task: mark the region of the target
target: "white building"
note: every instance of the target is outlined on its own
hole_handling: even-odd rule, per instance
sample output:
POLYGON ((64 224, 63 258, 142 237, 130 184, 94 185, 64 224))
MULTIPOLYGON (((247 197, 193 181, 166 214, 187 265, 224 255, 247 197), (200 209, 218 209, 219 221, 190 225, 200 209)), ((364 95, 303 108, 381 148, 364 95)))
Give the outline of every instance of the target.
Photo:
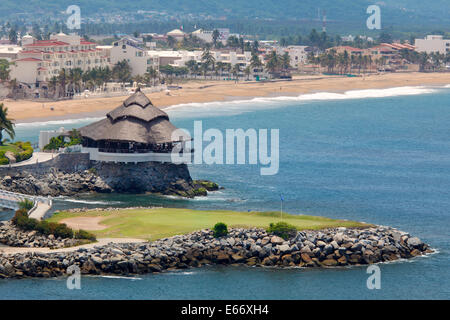
POLYGON ((179 29, 174 29, 166 34, 167 37, 172 37, 178 41, 182 41, 184 38, 186 34, 181 30, 179 29))
POLYGON ((308 52, 307 50, 308 46, 288 46, 287 49, 290 59, 290 64, 292 68, 298 69, 300 65, 304 64, 307 62, 308 52))
POLYGON ((311 47, 306 46, 302 46, 292 45, 293 46, 284 47, 280 47, 278 46, 274 47, 275 50, 278 55, 282 55, 286 53, 286 51, 289 55, 290 59, 290 66, 293 68, 298 69, 300 65, 302 65, 306 63, 309 50, 307 49, 311 47))
POLYGON ((124 38, 114 43, 110 50, 111 60, 112 66, 120 61, 126 60, 130 64, 132 76, 141 75, 145 74, 150 67, 157 69, 159 66, 159 60, 154 57, 149 55, 147 50, 143 49, 141 46, 142 44, 133 39, 128 38, 124 38))
POLYGON ((445 54, 450 52, 450 40, 446 39, 443 39, 443 36, 439 35, 428 35, 423 39, 415 39, 415 43, 416 51, 421 52, 425 52, 429 53, 438 52, 442 54, 445 54))
POLYGON ((19 46, 15 45, 0 45, 0 59, 4 59, 10 61, 16 60, 18 56, 18 53, 23 49, 19 46))
POLYGON ((83 39, 77 35, 68 35, 61 33, 56 35, 52 35, 49 40, 36 40, 30 36, 24 36, 22 39, 22 49, 18 53, 11 70, 10 78, 31 85, 38 87, 42 84, 45 85, 52 77, 57 76, 63 68, 67 70, 77 68, 86 71, 96 67, 103 67, 110 66, 110 58, 104 50, 97 48, 97 44, 83 39))
MULTIPOLYGON (((199 29, 195 31, 191 33, 191 34, 208 43, 212 43, 213 41, 213 30, 207 30, 199 29)), ((230 32, 228 28, 218 28, 217 30, 219 34, 217 41, 220 41, 225 44, 228 39, 230 35, 230 32)))

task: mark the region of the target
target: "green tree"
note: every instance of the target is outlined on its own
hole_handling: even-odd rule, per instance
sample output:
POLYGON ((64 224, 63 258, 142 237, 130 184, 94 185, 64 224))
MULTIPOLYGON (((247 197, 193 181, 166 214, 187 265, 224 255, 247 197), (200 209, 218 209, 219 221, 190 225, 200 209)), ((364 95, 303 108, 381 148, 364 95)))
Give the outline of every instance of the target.
POLYGON ((205 77, 206 75, 210 69, 213 70, 214 70, 215 63, 215 59, 208 48, 203 51, 201 59, 202 63, 202 68, 204 75, 205 77))
POLYGON ((276 52, 277 51, 273 51, 268 55, 267 59, 266 68, 267 69, 269 73, 274 74, 277 70, 278 72, 279 64, 279 57, 276 52))
POLYGON ((3 105, 5 104, 1 103, 0 104, 0 145, 3 145, 3 131, 4 131, 9 135, 12 140, 15 136, 15 132, 13 120, 8 117, 8 108, 3 105))
POLYGON ((117 62, 114 66, 112 72, 113 77, 118 81, 123 83, 128 82, 131 80, 131 68, 128 62, 124 59, 124 60, 117 62))
POLYGON ((10 68, 9 70, 10 63, 5 59, 0 59, 0 80, 5 81, 9 79, 10 73, 10 68))
POLYGON ((216 29, 215 29, 212 34, 212 38, 214 46, 215 47, 217 47, 217 42, 220 36, 220 34, 218 30, 216 29))

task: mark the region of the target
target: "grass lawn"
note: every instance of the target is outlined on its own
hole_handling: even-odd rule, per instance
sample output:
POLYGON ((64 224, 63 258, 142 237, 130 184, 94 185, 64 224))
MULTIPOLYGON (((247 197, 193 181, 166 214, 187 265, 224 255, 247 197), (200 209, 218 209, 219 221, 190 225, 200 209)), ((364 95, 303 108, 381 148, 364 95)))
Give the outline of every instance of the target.
POLYGON ((14 153, 17 153, 22 151, 18 146, 11 144, 7 144, 0 146, 0 152, 3 151, 8 152, 6 151, 10 151, 14 153))
MULTIPOLYGON (((230 227, 260 227, 267 228, 270 223, 275 223, 281 221, 279 212, 240 212, 221 210, 207 211, 173 208, 157 208, 153 209, 128 209, 98 212, 94 211, 79 213, 59 212, 47 220, 53 222, 58 222, 64 219, 78 217, 95 217, 102 216, 101 225, 109 226, 105 230, 91 231, 100 238, 105 237, 115 237, 120 238, 127 237, 154 240, 179 234, 183 234, 202 229, 211 228, 218 222, 224 222, 230 227)), ((352 221, 331 219, 323 217, 302 215, 294 215, 283 213, 283 221, 291 224, 295 226, 300 230, 309 229, 319 229, 331 227, 367 227, 367 224, 352 221)))

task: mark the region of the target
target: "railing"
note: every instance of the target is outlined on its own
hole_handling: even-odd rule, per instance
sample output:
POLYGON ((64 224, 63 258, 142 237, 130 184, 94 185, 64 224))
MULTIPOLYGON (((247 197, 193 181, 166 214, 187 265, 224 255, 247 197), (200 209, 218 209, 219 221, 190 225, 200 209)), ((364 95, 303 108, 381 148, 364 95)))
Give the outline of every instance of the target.
POLYGON ((33 208, 29 211, 29 215, 37 209, 39 203, 43 203, 48 205, 50 207, 52 206, 52 202, 51 198, 47 198, 39 196, 31 196, 13 192, 0 189, 0 206, 3 206, 7 208, 17 210, 19 207, 19 202, 26 200, 33 201, 33 208))
MULTIPOLYGON (((155 162, 172 163, 172 152, 168 153, 157 152, 139 153, 114 153, 102 152, 96 148, 89 148, 83 147, 82 152, 89 153, 90 160, 106 162, 123 163, 155 162)), ((184 156, 192 159, 193 155, 193 151, 183 153, 184 156)), ((191 159, 186 162, 190 163, 191 159)))

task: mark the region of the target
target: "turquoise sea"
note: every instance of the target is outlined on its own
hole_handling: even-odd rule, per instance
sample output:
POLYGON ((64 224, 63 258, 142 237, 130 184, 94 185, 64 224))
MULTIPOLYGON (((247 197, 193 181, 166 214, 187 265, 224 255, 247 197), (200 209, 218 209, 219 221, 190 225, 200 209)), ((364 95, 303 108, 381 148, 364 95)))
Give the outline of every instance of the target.
MULTIPOLYGON (((365 267, 333 269, 289 269, 283 270, 241 267, 212 267, 169 273, 144 275, 133 278, 82 277, 82 290, 67 290, 65 278, 47 279, 0 280, 0 299, 450 299, 450 86, 444 87, 408 87, 387 89, 350 91, 343 93, 316 93, 293 97, 258 98, 253 100, 181 105, 169 108, 168 112, 176 126, 192 130, 194 120, 202 120, 204 129, 270 128, 280 129, 280 171, 275 176, 261 176, 257 165, 191 165, 192 178, 206 178, 217 182, 226 188, 207 197, 190 200, 144 195, 99 195, 55 199, 55 209, 75 207, 144 206, 156 205, 202 209, 280 210, 280 193, 284 198, 284 210, 291 213, 301 213, 356 220, 395 227, 419 237, 438 251, 434 255, 381 265, 381 290, 369 290, 366 286, 367 275, 365 267)), ((98 119, 77 119, 73 120, 22 124, 17 125, 17 139, 36 142, 40 129, 76 128, 98 119)), ((10 219, 11 212, 1 212, 0 219, 10 219)))

